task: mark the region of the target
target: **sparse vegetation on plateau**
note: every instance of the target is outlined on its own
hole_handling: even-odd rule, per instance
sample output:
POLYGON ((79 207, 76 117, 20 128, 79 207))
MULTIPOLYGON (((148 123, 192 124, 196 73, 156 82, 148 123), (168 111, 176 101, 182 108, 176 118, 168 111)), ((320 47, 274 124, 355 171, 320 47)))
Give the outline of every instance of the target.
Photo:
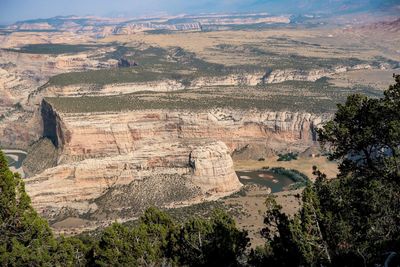
POLYGON ((19 49, 6 49, 9 51, 17 52, 21 53, 40 54, 49 54, 56 55, 60 54, 77 53, 83 52, 101 47, 103 46, 99 45, 91 45, 81 44, 77 45, 65 44, 31 44, 24 46, 19 49))
MULTIPOLYGON (((344 102, 347 96, 353 92, 365 92, 363 87, 350 89, 333 86, 326 81, 322 82, 287 82, 279 84, 264 85, 257 87, 214 87, 204 88, 197 90, 184 90, 172 92, 139 92, 130 94, 111 96, 94 96, 72 97, 50 97, 45 100, 55 106, 58 111, 70 113, 89 112, 98 112, 151 109, 190 110, 205 110, 215 108, 251 109, 281 111, 300 111, 316 113, 328 113, 333 112, 336 108, 336 102, 344 102), (246 90, 246 94, 243 94, 243 90, 246 90)), ((127 68, 125 73, 130 73, 135 71, 127 68)))

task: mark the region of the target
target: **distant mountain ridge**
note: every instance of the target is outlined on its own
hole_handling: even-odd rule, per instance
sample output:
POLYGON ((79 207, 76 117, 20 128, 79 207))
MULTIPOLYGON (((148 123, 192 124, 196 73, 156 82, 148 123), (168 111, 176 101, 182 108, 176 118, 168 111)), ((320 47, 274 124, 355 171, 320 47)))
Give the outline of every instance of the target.
POLYGON ((400 17, 399 19, 392 21, 386 21, 374 23, 370 25, 364 26, 363 29, 368 30, 376 30, 383 31, 387 32, 400 33, 400 17))
POLYGON ((229 27, 233 25, 260 25, 283 24, 290 24, 290 16, 275 16, 263 13, 252 14, 246 13, 241 14, 235 13, 233 14, 218 14, 189 15, 167 16, 163 17, 134 19, 124 18, 105 18, 90 16, 91 17, 68 16, 61 16, 45 19, 36 19, 24 21, 20 21, 5 28, 7 31, 67 31, 79 33, 92 33, 99 37, 115 34, 129 34, 144 31, 193 31, 212 30, 229 27))
POLYGON ((245 18, 250 22, 246 24, 271 23, 287 23, 284 18, 294 18, 298 16, 318 15, 325 16, 336 16, 357 13, 386 13, 396 17, 400 10, 400 0, 327 0, 323 1, 319 0, 232 0, 218 1, 204 0, 198 2, 187 10, 187 14, 194 14, 192 15, 174 15, 158 17, 143 17, 129 20, 128 17, 111 18, 94 16, 58 16, 50 18, 43 18, 19 21, 5 28, 12 30, 38 30, 47 31, 62 30, 86 31, 90 27, 98 27, 117 26, 116 31, 120 28, 130 24, 135 28, 146 28, 152 30, 175 30, 184 29, 201 30, 202 25, 207 24, 220 24, 224 25, 229 24, 237 24, 236 18, 245 18), (279 15, 281 19, 269 21, 273 16, 278 17, 279 15), (219 22, 215 23, 218 17, 219 22), (230 20, 225 18, 230 16, 230 20), (225 21, 222 22, 222 16, 225 21))
MULTIPOLYGON (((395 14, 400 12, 400 0, 222 0, 218 1, 212 0, 200 0, 189 4, 185 4, 184 7, 177 6, 176 10, 165 10, 163 16, 168 13, 171 15, 186 14, 190 14, 194 15, 216 13, 258 13, 267 12, 274 15, 289 14, 297 15, 302 14, 342 14, 358 12, 373 12, 377 11, 384 12, 391 12, 395 14)), ((66 16, 57 16, 50 19, 36 19, 19 21, 14 24, 29 23, 48 23, 54 27, 58 27, 66 20, 73 20, 78 24, 86 24, 88 17, 66 16)), ((126 11, 116 11, 110 13, 119 14, 124 14, 124 17, 136 17, 137 14, 133 15, 126 11)), ((108 22, 98 18, 98 23, 106 23, 108 22)), ((91 17, 92 22, 97 17, 91 17)))
POLYGON ((397 5, 400 5, 400 1, 396 0, 327 0, 323 1, 319 0, 273 0, 269 1, 261 0, 256 0, 248 7, 259 9, 268 9, 269 12, 279 13, 283 13, 287 12, 292 13, 303 13, 307 12, 318 13, 329 13, 333 14, 342 13, 347 13, 365 11, 375 11, 373 10, 387 11, 391 8, 397 5))

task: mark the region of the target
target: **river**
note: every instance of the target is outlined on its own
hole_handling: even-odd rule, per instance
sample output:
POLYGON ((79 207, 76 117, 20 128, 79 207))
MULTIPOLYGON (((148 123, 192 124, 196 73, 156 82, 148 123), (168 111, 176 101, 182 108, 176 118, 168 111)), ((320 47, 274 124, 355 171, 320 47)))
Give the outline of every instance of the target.
POLYGON ((271 193, 275 193, 287 190, 290 185, 296 182, 284 175, 274 173, 270 171, 266 170, 257 170, 255 171, 236 171, 237 175, 241 183, 245 185, 248 184, 256 184, 271 188, 271 193))
POLYGON ((6 157, 8 161, 10 169, 13 171, 20 173, 21 177, 25 178, 25 175, 22 168, 22 164, 28 154, 25 151, 12 149, 2 149, 2 150, 6 157))

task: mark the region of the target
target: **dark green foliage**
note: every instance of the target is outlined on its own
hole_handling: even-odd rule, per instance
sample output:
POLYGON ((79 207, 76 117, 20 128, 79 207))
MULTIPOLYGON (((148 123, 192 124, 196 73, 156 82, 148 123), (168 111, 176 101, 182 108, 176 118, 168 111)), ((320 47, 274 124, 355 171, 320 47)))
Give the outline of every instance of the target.
POLYGON ((28 265, 47 265, 51 257, 49 251, 54 248, 56 244, 49 227, 46 221, 39 217, 34 209, 30 206, 30 197, 26 194, 24 184, 19 175, 11 172, 8 168, 7 162, 2 152, 0 152, 0 246, 0 259, 1 265, 19 266, 28 265))
MULTIPOLYGON (((61 74, 51 77, 49 81, 45 86, 61 86, 85 84, 91 85, 94 87, 103 86, 109 84, 114 84, 140 82, 148 82, 164 80, 175 80, 187 86, 189 86, 193 80, 200 77, 204 77, 228 75, 234 73, 240 73, 262 71, 264 70, 256 66, 240 65, 231 67, 205 61, 196 57, 194 53, 190 53, 179 47, 171 48, 167 50, 159 47, 155 47, 151 46, 146 48, 134 47, 130 47, 119 45, 115 47, 115 51, 109 53, 99 59, 105 61, 111 59, 119 60, 122 58, 133 61, 139 65, 133 69, 115 68, 66 73, 61 74)), ((50 47, 48 52, 55 52, 71 49, 87 49, 92 46, 73 46, 71 47, 50 47)), ((28 46, 27 51, 36 50, 28 46)), ((48 50, 43 49, 45 53, 48 50)))
POLYGON ((240 266, 242 258, 245 254, 245 250, 249 244, 249 239, 246 231, 237 230, 234 220, 224 212, 216 210, 210 221, 202 219, 194 218, 187 222, 179 231, 177 238, 177 251, 175 252, 181 260, 181 264, 192 266, 240 266))
POLYGON ((8 51, 19 52, 19 53, 42 54, 52 54, 54 55, 70 53, 78 53, 101 47, 102 46, 96 45, 88 45, 82 44, 78 45, 62 44, 31 44, 24 46, 17 50, 18 49, 8 49, 8 51))
POLYGON ((250 256, 250 262, 257 266, 261 266, 269 263, 273 266, 314 266, 329 263, 329 255, 323 241, 321 231, 318 220, 319 210, 318 198, 310 185, 303 191, 303 208, 294 218, 290 218, 285 214, 281 212, 281 207, 277 205, 273 197, 268 198, 266 202, 268 209, 264 222, 268 226, 260 232, 267 240, 266 246, 257 250, 252 252, 250 256))
POLYGON ((298 155, 297 153, 289 152, 291 153, 282 154, 278 154, 279 159, 278 157, 277 161, 289 161, 296 160, 298 159, 298 155))
POLYGON ((238 230, 232 218, 222 211, 215 211, 210 220, 193 218, 183 224, 176 223, 169 215, 154 208, 149 208, 140 219, 138 225, 131 227, 127 227, 120 224, 114 224, 106 229, 90 251, 88 259, 91 265, 100 266, 113 266, 118 265, 127 266, 166 265, 164 264, 195 266, 240 266, 239 261, 245 254, 245 250, 249 243, 247 232, 238 230))
POLYGON ((49 81, 46 85, 49 86, 65 86, 77 84, 91 84, 97 86, 102 86, 107 84, 120 83, 147 82, 157 80, 167 79, 171 79, 172 77, 170 73, 160 73, 144 70, 139 72, 137 68, 132 69, 130 68, 122 68, 120 69, 111 69, 93 70, 82 72, 77 72, 65 73, 51 77, 49 81))
POLYGON ((120 224, 116 223, 105 229, 101 235, 100 239, 93 247, 89 255, 89 259, 90 265, 99 266, 115 266, 119 265, 124 266, 135 266, 146 263, 156 262, 158 246, 153 246, 150 242, 150 238, 145 230, 141 227, 132 230, 120 224))
POLYGON ((330 159, 339 161, 340 173, 336 179, 330 180, 314 166, 315 182, 304 190, 302 199, 303 205, 299 213, 292 218, 288 218, 274 203, 270 205, 265 221, 268 226, 264 232, 267 242, 266 249, 252 253, 252 260, 258 265, 266 261, 274 261, 278 264, 286 266, 328 266, 365 266, 382 265, 388 260, 396 261, 400 252, 400 176, 399 168, 400 128, 400 75, 395 76, 396 85, 390 86, 381 99, 372 99, 362 95, 351 95, 344 105, 339 105, 334 119, 326 124, 319 132, 320 141, 331 149, 330 159))
POLYGON ((341 160, 340 169, 343 176, 353 173, 358 173, 361 175, 383 176, 383 177, 396 179, 400 173, 399 145, 400 141, 400 76, 395 76, 396 84, 392 86, 384 93, 384 97, 379 99, 369 98, 363 95, 358 94, 350 96, 344 105, 339 104, 337 112, 334 119, 326 124, 323 129, 318 130, 321 142, 332 147, 331 159, 336 159, 341 160))
POLYGON ((96 238, 63 238, 55 239, 46 221, 39 217, 30 204, 30 197, 26 194, 22 179, 8 169, 8 163, 0 150, 0 264, 4 266, 147 266, 183 265, 194 266, 240 266, 239 261, 245 256, 245 250, 249 243, 247 232, 238 230, 233 219, 222 211, 215 211, 209 220, 194 218, 183 224, 178 223, 166 213, 154 208, 149 208, 139 220, 135 226, 129 227, 116 223, 107 228, 96 238))
POLYGON ((393 251, 399 252, 400 244, 400 123, 400 77, 398 74, 395 78, 396 84, 389 87, 382 99, 371 99, 361 95, 355 95, 349 98, 345 105, 339 105, 335 118, 319 131, 320 138, 323 143, 330 146, 331 158, 340 161, 340 173, 337 180, 327 182, 321 174, 317 172, 320 178, 317 184, 317 191, 320 196, 321 208, 324 214, 323 222, 328 238, 328 243, 332 249, 332 254, 340 260, 343 255, 352 255, 368 262, 374 262, 380 255, 393 251))
MULTIPOLYGON (((196 97, 191 90, 182 90, 171 92, 139 92, 128 94, 109 96, 61 97, 46 98, 46 100, 56 107, 61 112, 100 112, 130 110, 157 109, 173 109, 200 110, 218 108, 251 109, 281 111, 299 111, 317 113, 335 112, 337 103, 344 103, 349 94, 356 92, 365 93, 365 88, 343 88, 334 86, 326 81, 311 82, 297 81, 288 81, 283 83, 262 85, 255 87, 230 87, 226 86, 206 87, 196 91, 196 97), (247 94, 242 94, 244 89, 247 94)), ((140 65, 133 68, 116 70, 102 70, 92 74, 98 75, 99 81, 103 79, 106 83, 113 80, 124 79, 142 81, 146 79, 151 79, 152 72, 140 76, 140 65), (113 72, 120 72, 114 76, 113 72), (104 73, 109 71, 110 76, 104 73)), ((90 79, 90 72, 78 73, 76 77, 71 73, 59 76, 53 76, 48 85, 57 79, 61 79, 60 84, 78 81, 83 77, 90 79)), ((191 81, 190 75, 175 75, 168 76, 179 80, 189 86, 191 81)), ((154 74, 161 78, 169 75, 169 70, 154 74)), ((98 85, 90 85, 93 90, 98 90, 98 85)), ((46 89, 41 86, 41 90, 46 89)))
POLYGON ((358 64, 372 63, 355 58, 325 58, 305 56, 295 54, 277 53, 270 47, 278 47, 297 46, 308 47, 312 49, 319 45, 316 44, 294 40, 286 37, 269 37, 265 43, 267 45, 260 45, 246 44, 242 45, 220 44, 216 45, 213 49, 221 53, 240 55, 244 58, 256 58, 260 65, 267 67, 271 70, 290 69, 308 70, 315 69, 332 69, 338 66, 354 66, 358 64))
POLYGON ((137 224, 130 227, 115 223, 101 232, 98 237, 63 238, 55 239, 46 221, 40 218, 31 206, 29 197, 24 190, 24 183, 20 177, 10 171, 4 155, 0 151, 0 231, 1 235, 0 244, 0 265, 5 266, 168 266, 240 266, 245 255, 245 251, 249 243, 247 232, 237 229, 234 220, 224 212, 216 210, 209 220, 194 218, 182 224, 177 222, 166 213, 154 208, 149 208, 139 220, 137 224))
POLYGON ((62 237, 57 240, 57 245, 56 250, 52 252, 51 257, 51 262, 53 266, 84 266, 88 264, 86 257, 88 250, 88 246, 83 243, 79 238, 72 238, 74 237, 68 238, 62 237))
POLYGON ((289 178, 296 182, 295 184, 291 185, 292 190, 293 189, 303 187, 307 185, 310 181, 309 177, 306 175, 294 169, 286 169, 282 167, 275 167, 273 168, 269 168, 270 171, 274 173, 284 175, 289 178))

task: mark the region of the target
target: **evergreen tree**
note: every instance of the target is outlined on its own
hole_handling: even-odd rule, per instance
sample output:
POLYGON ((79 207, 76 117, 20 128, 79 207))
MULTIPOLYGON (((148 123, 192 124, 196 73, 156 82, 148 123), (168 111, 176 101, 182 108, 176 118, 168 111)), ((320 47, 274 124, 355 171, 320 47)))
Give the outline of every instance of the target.
POLYGON ((52 252, 51 259, 51 266, 86 266, 87 264, 86 254, 88 251, 88 246, 82 242, 82 240, 78 238, 72 237, 64 238, 66 237, 60 237, 58 240, 56 249, 52 252))
POLYGON ((180 260, 181 264, 192 266, 241 266, 245 255, 245 251, 249 244, 249 239, 246 231, 237 229, 235 222, 231 216, 220 210, 216 210, 210 220, 197 218, 193 218, 184 224, 180 230, 177 242, 178 244, 176 253, 180 260))
POLYGON ((392 252, 399 252, 400 244, 400 152, 400 75, 394 76, 396 83, 384 92, 384 97, 379 99, 373 99, 360 95, 350 96, 344 105, 339 105, 338 110, 333 120, 327 123, 319 132, 320 141, 332 150, 331 159, 338 160, 340 172, 337 179, 329 181, 324 177, 320 177, 317 188, 322 214, 321 218, 326 240, 338 264, 351 266, 357 264, 363 265, 379 262, 382 255, 392 252), (356 263, 352 263, 349 259, 356 259, 356 263))
POLYGON ((24 183, 19 175, 10 171, 4 154, 0 150, 0 247, 0 263, 4 266, 51 266, 51 251, 56 248, 56 242, 46 221, 40 217, 32 207, 29 197, 25 191, 24 183))
POLYGON ((267 203, 269 207, 265 220, 268 227, 262 231, 267 240, 266 247, 252 252, 252 261, 257 266, 271 262, 278 266, 371 266, 375 264, 383 265, 399 257, 400 253, 400 89, 400 75, 395 75, 395 84, 388 88, 381 99, 371 98, 358 94, 349 96, 345 104, 339 106, 333 120, 329 121, 318 131, 320 142, 331 150, 330 159, 339 161, 339 173, 336 179, 330 180, 315 167, 316 183, 305 188, 302 199, 303 204, 300 213, 289 219, 271 199, 267 203))

